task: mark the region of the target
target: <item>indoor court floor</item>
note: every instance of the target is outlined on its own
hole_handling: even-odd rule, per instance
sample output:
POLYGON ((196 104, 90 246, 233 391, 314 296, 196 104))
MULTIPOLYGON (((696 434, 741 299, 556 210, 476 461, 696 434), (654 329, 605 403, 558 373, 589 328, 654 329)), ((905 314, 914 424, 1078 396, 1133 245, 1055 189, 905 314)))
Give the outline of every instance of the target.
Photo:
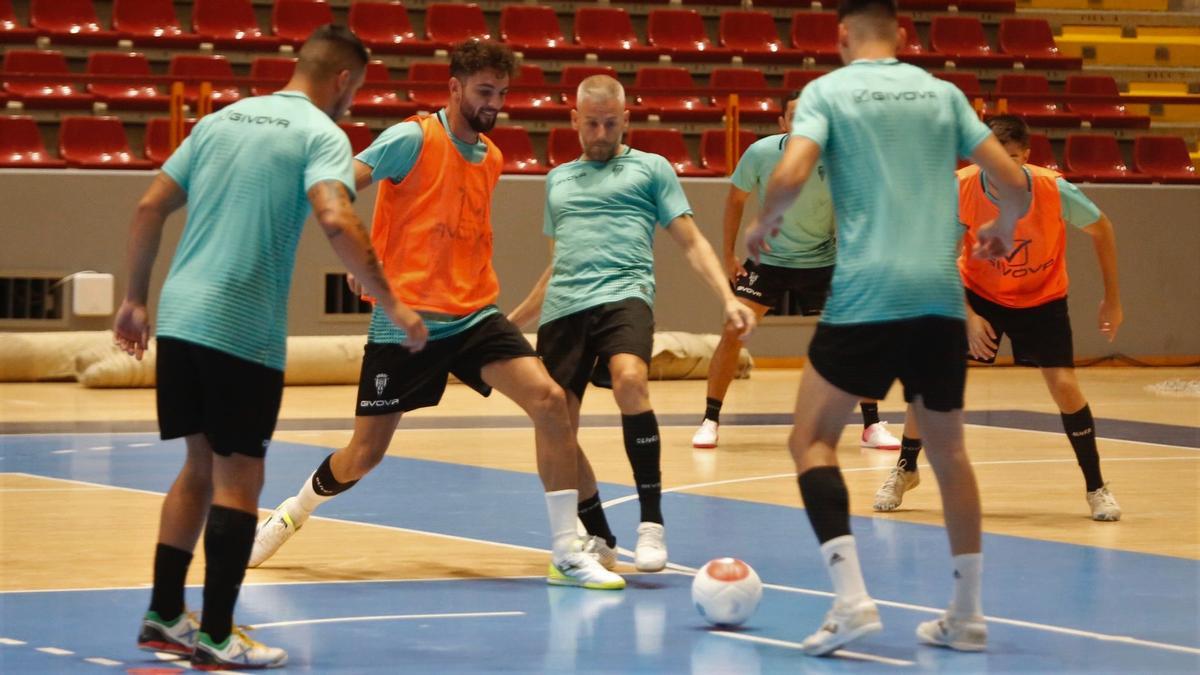
MULTIPOLYGON (((1116 672, 1133 673, 1200 672, 1200 398, 1157 394, 1152 385, 1170 380, 1200 380, 1200 369, 1088 368, 1078 372, 1096 419, 1104 473, 1125 513, 1120 523, 1091 522, 1078 468, 1040 374, 1024 368, 973 368, 969 374, 966 436, 984 504, 984 604, 991 636, 987 653, 968 655, 915 644, 915 625, 938 614, 950 596, 950 566, 936 483, 922 461, 922 485, 891 515, 871 512, 872 497, 897 454, 858 448, 858 416, 850 418, 838 450, 851 495, 854 528, 869 589, 880 605, 885 630, 829 658, 806 658, 797 647, 821 622, 832 597, 785 447, 799 370, 758 370, 734 384, 723 413, 720 448, 693 451, 689 441, 704 404, 704 381, 653 382, 650 389, 663 432, 666 533, 672 566, 661 574, 636 574, 627 551, 621 567, 629 587, 617 592, 548 587, 544 578, 549 546, 545 505, 534 467, 532 430, 518 408, 498 395, 484 401, 462 385, 450 386, 442 406, 406 417, 383 463, 353 490, 329 502, 275 558, 247 573, 236 620, 255 627, 252 637, 290 651, 288 672, 347 673, 587 672, 600 673, 1116 672), (767 586, 758 612, 740 630, 709 629, 690 603, 691 576, 707 559, 739 556, 755 568, 767 586)), ((189 665, 135 649, 134 640, 146 604, 159 505, 183 458, 182 442, 157 440, 153 390, 88 390, 74 384, 0 384, 0 673, 175 673, 189 665)), ((293 493, 326 454, 349 439, 355 387, 289 387, 269 459, 261 505, 270 508, 293 493)), ((621 547, 633 543, 638 506, 610 392, 591 388, 584 403, 581 442, 602 482, 601 492, 621 547)), ((897 437, 904 410, 899 386, 880 406, 897 437)), ((200 545, 189 579, 189 605, 199 609, 204 556, 200 545)))

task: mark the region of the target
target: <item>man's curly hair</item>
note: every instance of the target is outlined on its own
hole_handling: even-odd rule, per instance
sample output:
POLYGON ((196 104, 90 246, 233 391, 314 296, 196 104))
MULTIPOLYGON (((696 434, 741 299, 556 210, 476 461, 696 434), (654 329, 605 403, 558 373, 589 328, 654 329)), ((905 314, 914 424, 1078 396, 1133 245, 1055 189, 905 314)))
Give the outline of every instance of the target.
POLYGON ((513 78, 517 70, 517 60, 512 51, 506 46, 494 42, 471 39, 456 45, 450 55, 450 70, 451 76, 462 81, 474 74, 489 70, 513 78))

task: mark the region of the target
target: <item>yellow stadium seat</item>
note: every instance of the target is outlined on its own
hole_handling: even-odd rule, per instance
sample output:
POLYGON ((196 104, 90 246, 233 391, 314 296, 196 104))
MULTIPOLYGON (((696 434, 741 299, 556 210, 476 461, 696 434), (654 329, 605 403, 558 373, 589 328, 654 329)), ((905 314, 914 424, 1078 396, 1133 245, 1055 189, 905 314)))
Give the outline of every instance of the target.
MULTIPOLYGON (((1151 115, 1152 121, 1169 122, 1200 123, 1200 105, 1138 104, 1130 104, 1126 106, 1129 113, 1139 115, 1151 115)), ((1149 96, 1188 96, 1188 85, 1184 83, 1150 82, 1130 82, 1126 95, 1149 96)))
POLYGON ((1082 58, 1085 64, 1147 66, 1200 67, 1200 39, 1185 32, 1172 33, 1168 36, 1160 36, 1159 29, 1134 37, 1122 37, 1120 27, 1088 26, 1064 26, 1056 42, 1063 55, 1082 58))
POLYGON ((1018 7, 1034 9, 1107 10, 1161 11, 1167 11, 1169 4, 1169 0, 1018 0, 1018 7))

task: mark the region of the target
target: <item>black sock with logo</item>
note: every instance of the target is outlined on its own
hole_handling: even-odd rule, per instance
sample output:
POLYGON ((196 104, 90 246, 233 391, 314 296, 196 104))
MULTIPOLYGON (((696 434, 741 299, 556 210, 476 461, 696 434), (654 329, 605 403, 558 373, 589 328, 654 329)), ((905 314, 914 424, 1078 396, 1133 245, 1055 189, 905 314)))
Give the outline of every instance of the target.
POLYGON ((165 621, 172 621, 185 610, 184 591, 187 572, 193 556, 191 552, 160 543, 156 547, 154 563, 154 573, 152 595, 149 609, 165 621))
POLYGON ((325 497, 332 497, 352 488, 359 481, 340 482, 333 476, 331 465, 332 454, 329 454, 314 473, 311 480, 313 489, 316 494, 325 497))
POLYGON ((848 491, 839 468, 835 466, 824 466, 811 469, 798 476, 798 481, 801 495, 808 517, 820 544, 832 539, 850 534, 849 519, 849 500, 848 491))
POLYGON ((213 504, 210 510, 204 536, 206 563, 205 585, 203 595, 203 611, 200 630, 208 635, 215 644, 222 644, 232 632, 233 612, 253 546, 257 521, 257 515, 213 504))
POLYGON ((1086 481, 1086 490, 1090 492, 1099 489, 1104 483, 1102 478, 1094 428, 1094 420, 1089 406, 1085 404, 1083 408, 1073 413, 1061 415, 1063 426, 1074 451, 1086 481))
POLYGON ((719 424, 720 420, 719 418, 721 409, 723 405, 723 401, 710 397, 706 397, 706 408, 704 416, 704 420, 710 420, 719 424))
POLYGON ((653 410, 634 415, 622 415, 622 421, 625 449, 632 468, 641 508, 641 522, 663 523, 661 508, 661 446, 658 423, 653 410))
POLYGON ((913 438, 906 436, 902 436, 902 440, 899 459, 897 465, 903 467, 904 471, 913 472, 917 471, 917 459, 923 446, 921 438, 913 438))
POLYGON ((877 403, 862 402, 860 405, 864 428, 880 422, 880 420, 877 403))
POLYGON ((588 534, 602 538, 610 548, 614 548, 616 543, 616 536, 612 533, 606 517, 598 491, 595 495, 578 503, 577 514, 588 534))

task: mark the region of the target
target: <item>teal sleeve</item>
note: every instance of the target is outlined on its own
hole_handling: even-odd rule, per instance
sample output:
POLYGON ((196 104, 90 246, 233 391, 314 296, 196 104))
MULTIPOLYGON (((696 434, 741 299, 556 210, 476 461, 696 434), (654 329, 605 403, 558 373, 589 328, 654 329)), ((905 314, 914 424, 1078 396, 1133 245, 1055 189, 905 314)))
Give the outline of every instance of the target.
POLYGON ((1074 185, 1060 177, 1056 181, 1060 197, 1062 218, 1067 223, 1077 228, 1084 228, 1097 222, 1102 216, 1100 209, 1084 194, 1074 185))
POLYGON ((682 215, 691 214, 692 210, 677 175, 666 160, 657 155, 654 162, 655 170, 655 194, 658 211, 656 215, 659 226, 666 228, 676 218, 682 215))
POLYGON ((543 234, 553 239, 556 238, 556 230, 548 194, 547 195, 544 207, 543 234))
POLYGON ((192 136, 188 136, 175 150, 161 168, 162 172, 171 178, 186 192, 188 192, 194 141, 192 136))
POLYGON ((819 82, 813 82, 804 88, 794 114, 791 131, 792 135, 807 137, 823 149, 828 141, 829 127, 829 119, 826 113, 819 82))
POLYGON ((377 180, 391 179, 394 183, 402 181, 417 162, 423 143, 423 132, 418 122, 403 122, 387 129, 367 148, 358 154, 356 159, 372 167, 372 179, 377 180))
POLYGON ((744 192, 750 192, 754 190, 760 179, 758 168, 761 163, 757 151, 758 145, 754 144, 749 147, 738 162, 730 180, 733 185, 744 192))
POLYGON ((356 196, 351 146, 348 137, 340 128, 332 125, 316 134, 311 140, 304 177, 304 186, 306 192, 318 183, 331 180, 344 183, 352 199, 356 196))
POLYGON ((958 155, 965 158, 970 157, 979 145, 984 142, 992 131, 980 120, 977 113, 957 86, 947 82, 943 89, 950 97, 957 123, 957 137, 958 155))

